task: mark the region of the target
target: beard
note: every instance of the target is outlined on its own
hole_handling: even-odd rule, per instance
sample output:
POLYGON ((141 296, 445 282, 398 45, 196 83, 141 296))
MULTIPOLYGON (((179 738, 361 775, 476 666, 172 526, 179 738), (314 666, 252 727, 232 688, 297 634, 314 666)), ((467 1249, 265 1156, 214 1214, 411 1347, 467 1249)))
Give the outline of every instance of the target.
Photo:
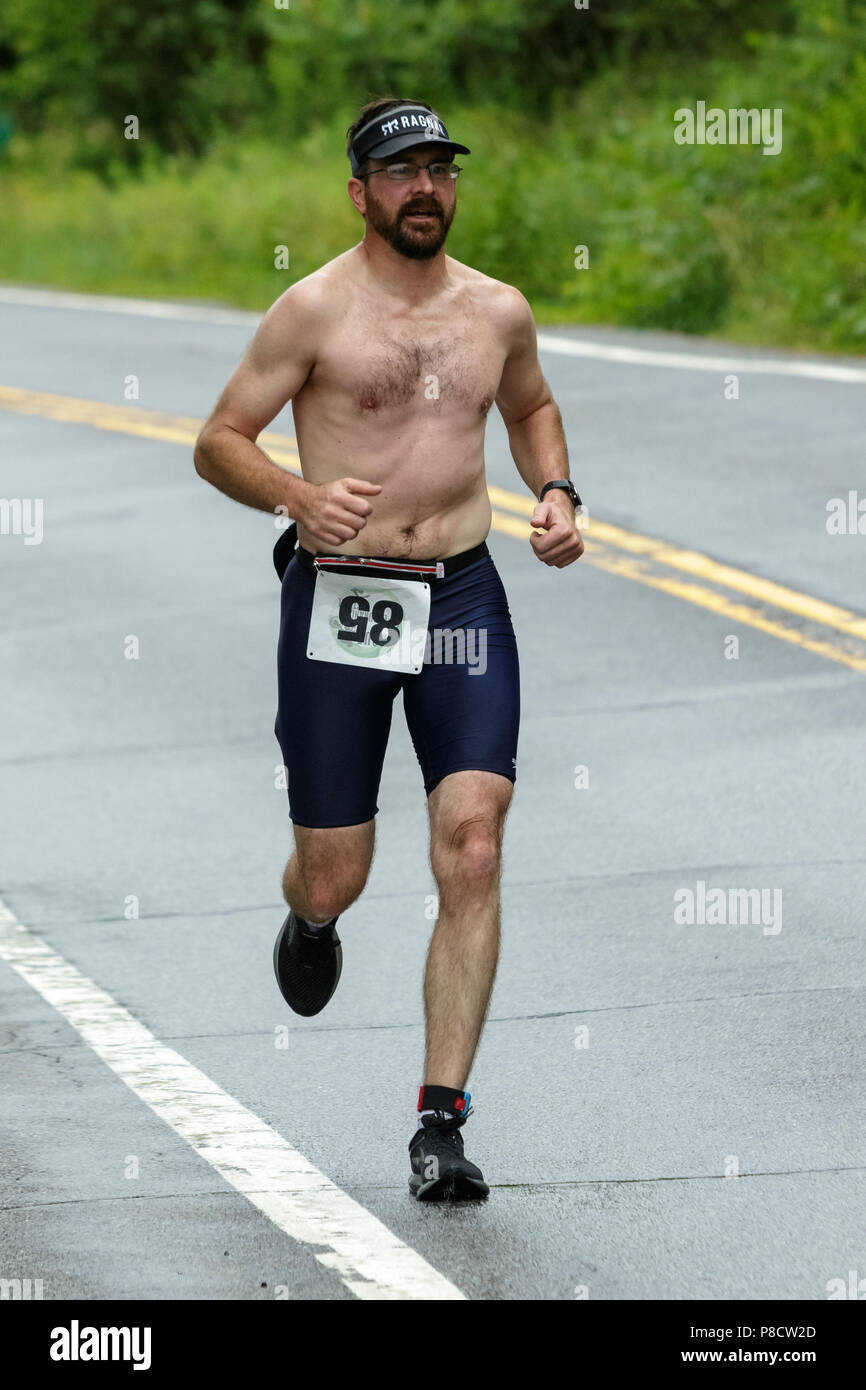
POLYGON ((408 258, 421 260, 432 259, 443 246, 456 211, 456 204, 448 214, 434 198, 418 197, 391 217, 383 206, 368 189, 366 203, 366 214, 373 229, 398 253, 408 258), (431 213, 435 219, 428 228, 414 227, 404 219, 413 213, 431 213))

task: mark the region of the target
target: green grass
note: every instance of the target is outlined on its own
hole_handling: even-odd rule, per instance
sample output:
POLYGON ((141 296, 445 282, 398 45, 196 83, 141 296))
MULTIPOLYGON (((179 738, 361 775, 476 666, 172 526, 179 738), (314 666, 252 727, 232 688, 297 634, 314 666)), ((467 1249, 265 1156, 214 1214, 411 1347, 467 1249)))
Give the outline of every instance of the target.
MULTIPOLYGON (((820 31, 805 38, 758 38, 750 64, 710 63, 695 71, 602 73, 571 98, 560 94, 553 119, 543 124, 495 106, 447 111, 448 127, 473 148, 460 183, 458 213, 447 246, 452 255, 524 290, 542 322, 632 325, 816 350, 866 352, 866 170, 861 133, 866 129, 866 56, 823 19, 820 31), (673 111, 700 98, 712 106, 782 107, 784 140, 781 154, 770 158, 753 146, 678 146, 673 139, 673 111), (574 269, 574 247, 589 246, 589 268, 574 269)), ((290 146, 269 133, 223 136, 202 160, 152 159, 135 178, 118 163, 108 184, 72 165, 72 145, 57 138, 13 138, 0 165, 0 280, 108 293, 202 299, 263 310, 286 287, 358 241, 363 227, 347 196, 348 164, 342 152, 347 113, 290 146), (275 246, 289 246, 290 269, 274 269, 275 246)))

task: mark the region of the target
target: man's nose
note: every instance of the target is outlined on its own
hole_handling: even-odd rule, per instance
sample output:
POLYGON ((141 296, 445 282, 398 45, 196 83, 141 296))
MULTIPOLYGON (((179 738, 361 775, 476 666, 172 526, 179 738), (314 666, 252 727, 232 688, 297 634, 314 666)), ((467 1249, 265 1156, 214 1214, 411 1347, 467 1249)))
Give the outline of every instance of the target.
POLYGON ((411 187, 415 190, 418 185, 418 181, 423 180, 422 185, 423 191, 432 193, 434 188, 432 179, 426 166, 421 166, 415 178, 412 182, 411 187))

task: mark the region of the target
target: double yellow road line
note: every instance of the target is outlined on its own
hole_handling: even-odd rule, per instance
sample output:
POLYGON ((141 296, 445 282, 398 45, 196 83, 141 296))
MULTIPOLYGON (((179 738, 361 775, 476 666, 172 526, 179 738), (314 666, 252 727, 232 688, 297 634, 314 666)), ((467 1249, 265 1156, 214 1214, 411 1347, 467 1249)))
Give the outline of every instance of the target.
MULTIPOLYGON (((866 617, 715 560, 705 555, 590 517, 584 529, 585 552, 582 562, 680 598, 729 619, 731 624, 748 626, 858 671, 866 671, 866 617)), ((191 449, 202 425, 199 419, 0 385, 0 409, 183 445, 191 449)), ((490 484, 488 489, 493 509, 493 528, 524 541, 530 536, 529 518, 535 506, 533 499, 490 484)), ((296 441, 290 436, 265 431, 257 440, 278 465, 300 473, 296 441)))

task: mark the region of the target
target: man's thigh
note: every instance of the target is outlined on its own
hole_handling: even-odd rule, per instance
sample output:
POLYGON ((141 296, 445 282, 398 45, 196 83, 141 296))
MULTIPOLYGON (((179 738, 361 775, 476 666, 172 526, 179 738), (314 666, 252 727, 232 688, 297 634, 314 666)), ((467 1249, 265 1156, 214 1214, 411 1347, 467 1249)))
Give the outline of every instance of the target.
POLYGON ((445 777, 465 770, 498 775, 499 779, 515 782, 520 713, 519 665, 517 647, 504 588, 490 556, 445 581, 446 588, 434 591, 431 606, 431 645, 421 675, 408 678, 403 692, 408 726, 423 775, 425 789, 429 798, 445 777))
POLYGON ((293 832, 301 879, 308 885, 325 880, 345 887, 358 881, 363 886, 368 875, 374 852, 375 820, 371 819, 362 824, 327 828, 308 828, 294 823, 293 832))
POLYGON ((377 797, 391 722, 393 701, 400 684, 397 676, 348 665, 313 660, 306 655, 314 580, 294 557, 283 578, 278 660, 278 709, 275 728, 287 773, 290 814, 296 828, 320 829, 361 827, 378 812, 377 797))

